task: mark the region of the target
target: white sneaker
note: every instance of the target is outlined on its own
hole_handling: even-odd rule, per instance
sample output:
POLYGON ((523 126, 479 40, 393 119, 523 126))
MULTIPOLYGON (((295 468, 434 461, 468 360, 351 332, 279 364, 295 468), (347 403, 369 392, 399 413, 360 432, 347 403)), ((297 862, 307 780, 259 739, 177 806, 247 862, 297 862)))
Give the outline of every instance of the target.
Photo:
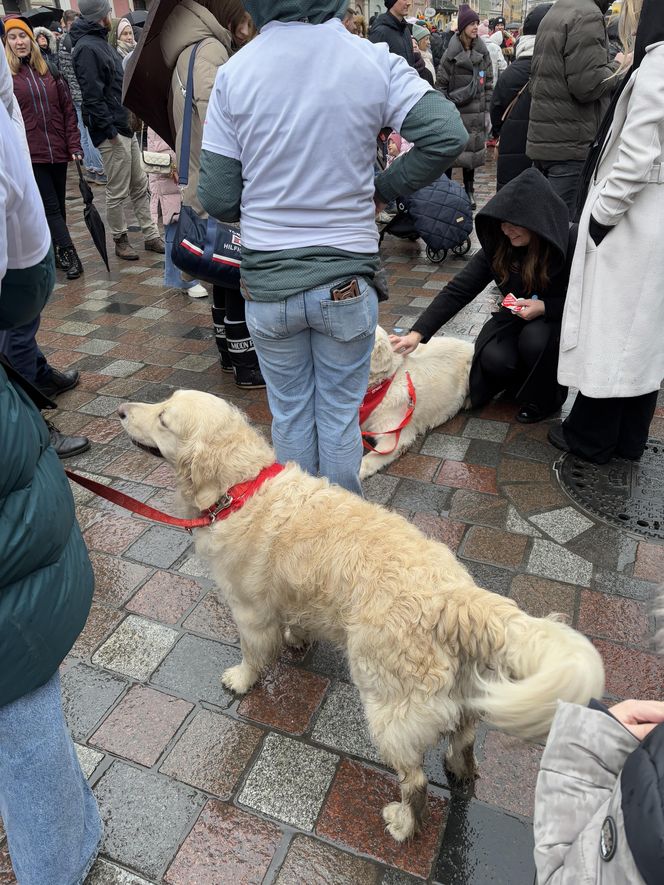
POLYGON ((208 292, 204 286, 199 283, 190 288, 184 290, 187 295, 192 298, 200 298, 207 297, 208 292))

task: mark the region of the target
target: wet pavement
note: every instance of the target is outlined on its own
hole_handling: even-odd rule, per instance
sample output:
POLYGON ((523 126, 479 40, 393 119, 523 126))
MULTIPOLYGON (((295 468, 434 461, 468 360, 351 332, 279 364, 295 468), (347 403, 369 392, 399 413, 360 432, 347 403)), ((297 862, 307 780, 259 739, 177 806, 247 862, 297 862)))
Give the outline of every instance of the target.
MULTIPOLYGON (((94 885, 211 885, 259 883, 285 885, 404 885, 424 881, 451 885, 532 885, 532 799, 542 747, 482 727, 477 746, 481 775, 472 795, 452 795, 442 768, 442 746, 427 754, 430 817, 423 833, 409 844, 398 846, 385 833, 379 809, 399 794, 394 773, 382 766, 369 737, 343 655, 324 645, 285 655, 248 696, 239 700, 220 685, 220 672, 240 658, 236 628, 186 532, 148 523, 74 486, 78 515, 97 575, 95 597, 88 623, 62 668, 65 711, 85 771, 98 798, 106 830, 102 855, 88 881, 94 885)), ((546 443, 547 424, 523 427, 513 421, 516 405, 498 401, 478 413, 464 413, 418 440, 411 451, 366 483, 366 496, 404 514, 427 534, 451 546, 483 587, 510 596, 533 615, 559 611, 595 642, 607 663, 607 697, 661 697, 664 661, 652 652, 649 599, 664 573, 664 546, 589 517, 561 489, 552 468, 560 454, 546 443)), ((38 338, 52 365, 81 370, 81 385, 61 397, 55 420, 62 431, 90 436, 92 449, 67 465, 172 513, 174 477, 165 465, 130 446, 114 414, 124 400, 158 401, 178 388, 196 388, 228 397, 267 431, 270 417, 264 392, 241 391, 219 369, 207 299, 196 301, 162 286, 162 262, 144 251, 136 264, 121 264, 113 257, 109 277, 88 241, 78 200, 67 203, 86 272, 78 282, 59 285, 44 314, 38 338)), ((439 267, 428 263, 419 244, 387 238, 383 247, 391 283, 391 300, 380 308, 384 327, 406 326, 467 260, 451 257, 439 267)), ((495 293, 487 291, 446 326, 446 332, 473 339, 495 303, 495 293)), ((493 166, 478 174, 478 198, 483 203, 493 192, 493 166)), ((0 827, 0 884, 15 882, 0 827)), ((664 440, 664 401, 653 422, 652 437, 664 440)), ((103 191, 95 189, 96 204, 103 207, 103 191)), ((142 245, 140 233, 129 233, 135 245, 142 245)))

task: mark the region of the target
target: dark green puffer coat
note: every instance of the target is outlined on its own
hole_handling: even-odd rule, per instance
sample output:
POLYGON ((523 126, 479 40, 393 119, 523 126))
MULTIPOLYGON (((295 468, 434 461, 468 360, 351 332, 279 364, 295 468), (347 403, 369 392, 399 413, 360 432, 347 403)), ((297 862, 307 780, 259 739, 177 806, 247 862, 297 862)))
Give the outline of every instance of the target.
MULTIPOLYGON (((10 703, 44 684, 54 674, 83 628, 90 608, 94 583, 91 564, 76 519, 72 494, 58 457, 49 443, 49 433, 42 416, 17 381, 10 381, 4 368, 0 365, 0 706, 10 703)), ((39 290, 25 286, 23 298, 36 300, 39 290)), ((0 307, 9 287, 0 288, 0 307)), ((34 318, 41 307, 39 302, 31 312, 34 318)))

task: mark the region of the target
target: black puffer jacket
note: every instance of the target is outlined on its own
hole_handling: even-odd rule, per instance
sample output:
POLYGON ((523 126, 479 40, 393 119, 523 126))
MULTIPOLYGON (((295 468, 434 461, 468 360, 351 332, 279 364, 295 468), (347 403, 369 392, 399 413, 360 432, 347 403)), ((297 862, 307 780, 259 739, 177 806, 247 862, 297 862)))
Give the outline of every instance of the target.
POLYGON ((493 86, 493 76, 491 59, 485 43, 478 37, 473 41, 469 50, 465 49, 456 33, 452 38, 437 71, 436 88, 456 105, 461 115, 463 123, 470 136, 468 143, 464 151, 455 161, 454 166, 473 170, 486 162, 486 152, 487 118, 493 86))
POLYGON ((74 23, 70 32, 73 48, 72 59, 75 73, 81 89, 83 119, 95 147, 119 134, 129 137, 133 135, 127 110, 122 106, 123 69, 120 56, 108 42, 108 29, 98 23, 79 18, 74 23))
POLYGON ((612 76, 618 66, 609 62, 608 42, 603 12, 608 3, 604 0, 557 0, 539 27, 532 63, 530 92, 532 97, 527 146, 527 156, 536 161, 583 161, 610 101, 610 95, 617 82, 612 76))
POLYGON ((388 12, 377 17, 370 30, 368 38, 373 43, 386 43, 391 52, 404 58, 410 66, 416 69, 419 75, 433 85, 433 79, 430 73, 426 68, 424 61, 420 53, 413 48, 413 42, 412 32, 408 23, 404 20, 400 20, 388 12))

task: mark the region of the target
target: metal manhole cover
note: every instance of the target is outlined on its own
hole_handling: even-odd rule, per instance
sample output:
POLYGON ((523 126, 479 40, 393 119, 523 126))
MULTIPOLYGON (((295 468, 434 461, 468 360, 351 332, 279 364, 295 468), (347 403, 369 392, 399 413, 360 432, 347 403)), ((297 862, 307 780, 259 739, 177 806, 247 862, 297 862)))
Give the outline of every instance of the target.
POLYGON ((561 485, 570 497, 588 512, 601 520, 647 537, 664 540, 664 441, 650 438, 643 457, 640 462, 615 459, 604 465, 597 465, 586 462, 573 455, 567 455, 555 466, 561 485))

